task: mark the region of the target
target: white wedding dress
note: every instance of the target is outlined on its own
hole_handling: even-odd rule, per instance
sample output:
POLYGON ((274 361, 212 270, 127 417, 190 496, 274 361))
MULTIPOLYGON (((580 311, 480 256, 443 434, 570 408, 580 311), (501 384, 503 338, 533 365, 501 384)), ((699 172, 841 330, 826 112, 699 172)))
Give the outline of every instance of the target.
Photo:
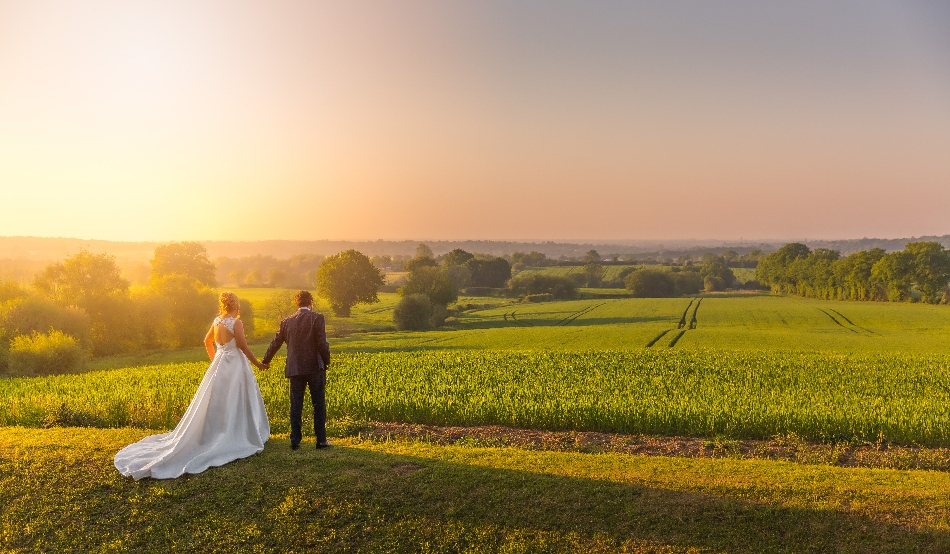
MULTIPOLYGON (((167 433, 149 436, 124 448, 115 455, 114 463, 119 472, 136 480, 148 477, 159 479, 176 478, 185 473, 195 473, 261 452, 270 434, 270 428, 261 393, 249 361, 233 339, 223 345, 218 344, 216 353, 189 407, 174 430, 167 433)), ((231 317, 214 319, 214 325, 224 325, 233 335, 235 318, 231 317)))

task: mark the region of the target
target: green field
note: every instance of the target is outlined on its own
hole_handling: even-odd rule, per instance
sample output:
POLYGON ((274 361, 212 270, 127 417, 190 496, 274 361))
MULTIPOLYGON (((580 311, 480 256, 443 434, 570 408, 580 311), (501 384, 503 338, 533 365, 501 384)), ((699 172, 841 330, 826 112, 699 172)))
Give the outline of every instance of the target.
MULTIPOLYGON (((223 551, 299 550, 352 551, 630 551, 945 552, 950 546, 946 472, 863 470, 760 460, 713 460, 610 454, 561 453, 406 442, 366 442, 357 437, 368 421, 460 426, 501 425, 516 429, 613 432, 643 436, 705 437, 716 445, 738 439, 807 440, 834 451, 838 444, 882 449, 902 444, 901 457, 922 448, 943 461, 950 438, 950 307, 917 304, 836 302, 757 294, 713 294, 692 298, 646 299, 603 297, 535 304, 488 297, 459 299, 466 309, 442 328, 425 332, 394 332, 390 320, 398 295, 387 293, 378 304, 356 307, 351 318, 328 317, 333 358, 328 387, 329 430, 341 448, 294 458, 286 447, 288 401, 281 359, 258 377, 275 436, 263 454, 178 481, 131 483, 111 468, 111 454, 143 433, 172 428, 185 409, 208 364, 202 348, 93 360, 94 371, 75 375, 0 380, 0 499, 8 508, 0 520, 0 550, 187 550, 214 543, 223 551), (164 523, 143 524, 177 505, 184 534, 164 523), (317 465, 317 473, 301 473, 300 459, 317 465), (332 500, 314 501, 316 491, 333 491, 332 500)), ((247 299, 263 303, 274 290, 253 289, 247 299)), ((251 345, 261 355, 267 342, 263 337, 251 345)))

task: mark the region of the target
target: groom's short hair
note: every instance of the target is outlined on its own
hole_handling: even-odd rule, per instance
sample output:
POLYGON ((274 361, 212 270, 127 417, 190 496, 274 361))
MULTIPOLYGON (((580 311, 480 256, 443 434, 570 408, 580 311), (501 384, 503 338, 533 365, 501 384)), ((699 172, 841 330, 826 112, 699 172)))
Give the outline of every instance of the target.
POLYGON ((312 305, 313 301, 313 298, 310 292, 302 290, 295 294, 294 298, 295 304, 299 307, 304 307, 312 305))

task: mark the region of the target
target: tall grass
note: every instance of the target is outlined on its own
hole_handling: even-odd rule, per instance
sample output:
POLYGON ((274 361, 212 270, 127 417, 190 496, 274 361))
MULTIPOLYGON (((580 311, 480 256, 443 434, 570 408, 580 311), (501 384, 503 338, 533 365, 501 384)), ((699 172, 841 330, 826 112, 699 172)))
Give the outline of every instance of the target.
MULTIPOLYGON (((643 350, 586 352, 508 352, 490 351, 347 354, 335 356, 328 381, 329 417, 457 425, 500 424, 527 428, 594 430, 633 433, 761 438, 790 433, 818 441, 886 441, 903 444, 950 445, 950 355, 798 353, 643 350)), ((0 425, 77 425, 171 429, 189 403, 205 368, 204 362, 103 371, 84 374, 0 381, 0 425)), ((287 384, 280 364, 258 376, 274 432, 287 432, 287 384)))

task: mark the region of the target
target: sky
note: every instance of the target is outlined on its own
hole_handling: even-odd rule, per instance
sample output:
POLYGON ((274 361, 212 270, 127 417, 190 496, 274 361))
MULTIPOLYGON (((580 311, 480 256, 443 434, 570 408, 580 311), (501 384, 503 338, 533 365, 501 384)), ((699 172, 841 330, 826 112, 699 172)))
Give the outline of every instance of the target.
POLYGON ((686 2, 481 1, 477 2, 101 1, 0 0, 0 236, 54 236, 112 240, 503 239, 537 240, 756 239, 900 237, 950 234, 950 4, 944 1, 686 2))

